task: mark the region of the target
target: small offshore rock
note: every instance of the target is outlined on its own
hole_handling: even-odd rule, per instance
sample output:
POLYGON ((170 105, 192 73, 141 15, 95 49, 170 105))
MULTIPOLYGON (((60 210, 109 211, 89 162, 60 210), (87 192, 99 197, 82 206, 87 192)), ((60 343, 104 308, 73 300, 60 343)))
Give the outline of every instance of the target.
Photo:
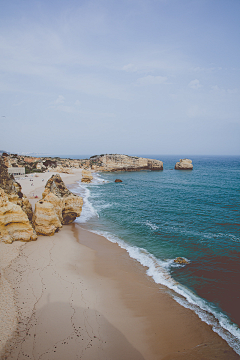
POLYGON ((180 159, 180 161, 175 164, 175 169, 178 170, 191 170, 193 169, 192 160, 188 159, 180 159))
POLYGON ((176 257, 178 258, 174 259, 174 262, 180 264, 189 264, 189 261, 184 258, 180 257, 176 257))
POLYGON ((115 179, 115 183, 122 183, 122 180, 120 179, 115 179))

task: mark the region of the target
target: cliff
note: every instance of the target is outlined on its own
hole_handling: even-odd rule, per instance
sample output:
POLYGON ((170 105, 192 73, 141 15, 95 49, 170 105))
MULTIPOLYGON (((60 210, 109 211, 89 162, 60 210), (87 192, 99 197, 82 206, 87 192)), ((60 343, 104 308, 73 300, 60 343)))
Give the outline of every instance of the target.
POLYGON ((45 189, 42 195, 42 200, 38 201, 35 206, 35 210, 33 220, 34 227, 37 233, 43 235, 52 235, 61 228, 63 224, 70 224, 81 214, 83 202, 82 198, 71 193, 66 187, 59 174, 52 176, 48 181, 46 185, 45 189))
POLYGON ((27 215, 20 206, 14 203, 9 201, 8 196, 4 191, 4 190, 0 188, 0 237, 1 241, 3 241, 7 243, 11 243, 16 240, 25 241, 29 241, 36 240, 37 236, 29 220, 27 215))
POLYGON ((3 159, 0 158, 0 188, 2 188, 7 196, 9 201, 15 204, 20 206, 22 209, 27 215, 31 222, 33 214, 31 205, 28 200, 26 196, 22 193, 21 185, 17 182, 15 181, 13 177, 8 174, 8 169, 6 165, 4 163, 3 159))
POLYGON ((37 234, 48 235, 52 235, 61 228, 63 224, 68 224, 74 221, 81 213, 83 202, 81 197, 75 195, 68 190, 59 175, 52 176, 47 183, 43 195, 43 199, 36 203, 34 217, 33 215, 32 208, 26 196, 22 193, 20 184, 15 181, 13 177, 9 176, 6 166, 0 157, 0 240, 9 243, 11 243, 16 240, 26 241, 37 240, 37 234))
POLYGON ((88 159, 62 159, 58 157, 53 158, 49 157, 36 158, 28 156, 24 156, 15 154, 5 154, 2 158, 7 167, 14 167, 21 166, 25 167, 27 173, 35 172, 54 171, 61 173, 71 173, 73 169, 79 169, 87 170, 91 169, 97 171, 126 171, 149 170, 163 170, 163 165, 162 161, 139 157, 116 154, 110 154, 98 155, 91 157, 88 159))
POLYGON ((90 161, 91 168, 98 171, 128 171, 149 170, 163 170, 163 162, 159 160, 150 159, 146 158, 115 154, 108 154, 104 155, 94 156, 89 159, 90 161))

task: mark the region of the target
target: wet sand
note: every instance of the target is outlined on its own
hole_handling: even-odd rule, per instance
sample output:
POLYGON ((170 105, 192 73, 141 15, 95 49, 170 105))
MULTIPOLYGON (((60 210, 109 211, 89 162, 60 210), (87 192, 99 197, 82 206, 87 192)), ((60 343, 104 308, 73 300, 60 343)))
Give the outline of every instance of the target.
POLYGON ((1 337, 2 342, 1 359, 14 360, 30 359, 35 360, 73 360, 77 359, 88 360, 120 360, 197 359, 224 359, 228 360, 240 358, 210 327, 201 321, 193 311, 186 309, 173 300, 164 287, 156 284, 146 274, 146 269, 136 261, 130 258, 127 252, 103 237, 92 233, 76 224, 66 226, 52 237, 39 236, 37 241, 28 243, 1 244, 2 272, 5 284, 9 289, 7 297, 9 305, 8 314, 9 322, 5 337, 1 337))

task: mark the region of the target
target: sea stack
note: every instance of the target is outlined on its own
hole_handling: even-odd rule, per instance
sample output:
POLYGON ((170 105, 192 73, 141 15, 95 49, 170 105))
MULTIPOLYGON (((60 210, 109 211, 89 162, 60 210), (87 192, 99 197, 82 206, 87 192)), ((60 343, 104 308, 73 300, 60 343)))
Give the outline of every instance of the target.
POLYGON ((180 161, 175 164, 175 169, 178 170, 191 170, 193 169, 192 160, 188 159, 180 159, 180 161))
POLYGON ((83 202, 82 198, 72 193, 66 187, 59 174, 55 174, 48 181, 46 185, 45 189, 42 195, 42 200, 38 201, 35 206, 35 212, 33 217, 33 221, 34 227, 37 233, 43 235, 52 235, 62 227, 62 225, 72 223, 76 218, 80 216, 82 209, 83 202))

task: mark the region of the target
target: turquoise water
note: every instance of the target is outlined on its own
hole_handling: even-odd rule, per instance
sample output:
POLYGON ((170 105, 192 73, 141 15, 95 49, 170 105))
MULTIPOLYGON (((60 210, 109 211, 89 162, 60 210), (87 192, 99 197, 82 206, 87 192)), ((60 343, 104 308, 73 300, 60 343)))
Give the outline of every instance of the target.
POLYGON ((78 221, 91 230, 104 235, 111 241, 117 242, 128 251, 131 256, 148 267, 148 275, 153 277, 156 283, 163 284, 167 286, 172 296, 183 306, 191 308, 198 314, 200 318, 213 326, 213 330, 217 332, 240 354, 240 312, 239 308, 240 300, 240 174, 240 157, 202 157, 192 156, 194 171, 180 171, 174 170, 175 162, 179 160, 177 156, 152 156, 164 161, 164 170, 155 172, 148 171, 134 172, 102 173, 96 176, 93 184, 76 186, 75 192, 82 195, 85 200, 83 212, 78 221), (184 266, 175 264, 173 260, 178 256, 186 258, 190 263, 184 266), (114 183, 115 178, 120 178, 123 183, 114 183))

